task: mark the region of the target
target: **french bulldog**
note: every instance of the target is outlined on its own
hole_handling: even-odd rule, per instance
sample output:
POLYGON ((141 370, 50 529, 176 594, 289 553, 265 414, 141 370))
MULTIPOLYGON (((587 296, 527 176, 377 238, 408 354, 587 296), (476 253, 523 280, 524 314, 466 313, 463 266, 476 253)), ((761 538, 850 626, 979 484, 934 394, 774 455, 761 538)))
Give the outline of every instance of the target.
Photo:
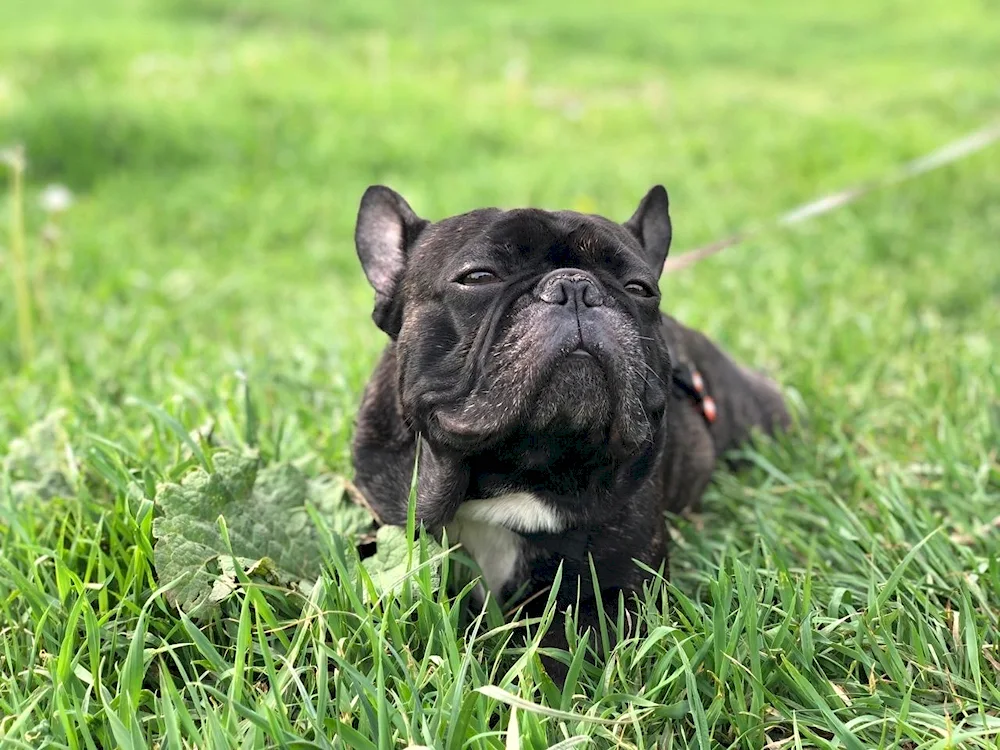
MULTIPOLYGON (((402 196, 385 186, 374 185, 361 198, 355 233, 357 255, 375 295, 373 321, 390 338, 363 394, 352 446, 356 485, 385 524, 405 525, 417 451, 415 519, 434 533, 446 528, 449 542, 460 542, 479 565, 486 588, 501 600, 515 591, 545 591, 563 565, 558 605, 578 607, 578 622, 596 626, 597 608, 590 566, 592 559, 605 609, 639 591, 649 572, 667 565, 667 529, 664 515, 697 506, 718 462, 757 432, 770 435, 789 426, 789 412, 775 382, 737 363, 705 336, 661 312, 659 280, 672 239, 668 194, 660 184, 651 189, 625 223, 572 211, 484 208, 432 222, 419 217, 402 196)), ((555 643, 563 629, 552 626, 555 643)))

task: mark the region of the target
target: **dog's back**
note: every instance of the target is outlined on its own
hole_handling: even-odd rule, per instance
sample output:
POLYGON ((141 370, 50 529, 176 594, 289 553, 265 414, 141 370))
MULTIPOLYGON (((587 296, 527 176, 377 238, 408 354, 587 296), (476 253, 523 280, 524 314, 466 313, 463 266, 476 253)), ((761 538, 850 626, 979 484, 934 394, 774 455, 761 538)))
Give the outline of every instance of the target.
POLYGON ((664 508, 674 513, 699 507, 701 497, 719 461, 727 459, 730 452, 746 443, 755 431, 770 435, 790 425, 790 416, 784 399, 777 385, 770 379, 735 362, 705 335, 664 314, 662 323, 664 336, 671 349, 672 372, 663 375, 677 379, 685 376, 694 379, 702 392, 685 392, 685 383, 674 382, 671 409, 668 416, 672 423, 665 452, 669 458, 665 463, 664 508))

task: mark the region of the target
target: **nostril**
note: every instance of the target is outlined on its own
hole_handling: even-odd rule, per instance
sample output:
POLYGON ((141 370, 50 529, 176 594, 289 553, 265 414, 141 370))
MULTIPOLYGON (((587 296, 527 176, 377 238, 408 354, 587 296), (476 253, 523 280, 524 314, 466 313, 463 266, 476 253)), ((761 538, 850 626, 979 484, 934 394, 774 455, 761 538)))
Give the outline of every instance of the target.
POLYGON ((540 299, 545 303, 552 304, 564 305, 568 303, 571 293, 568 288, 569 282, 563 279, 557 279, 547 285, 540 295, 540 299))
POLYGON ((588 307, 597 307, 603 305, 603 296, 595 284, 585 280, 579 283, 583 286, 581 298, 584 305, 588 307))
POLYGON ((573 307, 598 307, 604 304, 604 297, 601 287, 593 277, 581 271, 573 269, 564 269, 550 273, 542 280, 536 290, 537 299, 548 304, 561 305, 568 305, 572 302, 573 307))

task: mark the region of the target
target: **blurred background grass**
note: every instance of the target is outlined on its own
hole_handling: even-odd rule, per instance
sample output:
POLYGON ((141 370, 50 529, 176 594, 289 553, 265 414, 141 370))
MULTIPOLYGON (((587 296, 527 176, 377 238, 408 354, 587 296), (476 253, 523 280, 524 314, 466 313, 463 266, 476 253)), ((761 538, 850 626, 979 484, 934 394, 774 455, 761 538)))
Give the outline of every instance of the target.
MULTIPOLYGON (((675 220, 675 253, 818 194, 873 175, 983 122, 998 106, 995 9, 981 2, 870 3, 851 0, 820 8, 781 0, 757 4, 629 2, 610 12, 605 3, 361 3, 102 0, 96 3, 7 1, 0 9, 0 144, 23 143, 29 163, 29 229, 36 239, 45 221, 31 196, 51 181, 70 187, 78 200, 60 221, 61 241, 53 249, 34 242, 32 254, 46 297, 37 367, 60 371, 72 389, 134 390, 160 396, 170 375, 206 386, 239 363, 305 359, 306 376, 342 381, 348 404, 381 341, 367 319, 370 296, 352 254, 352 224, 359 195, 370 182, 391 183, 430 219, 488 204, 579 208, 625 218, 647 185, 663 181, 670 189, 675 220)), ((934 260, 914 257, 897 234, 909 218, 892 211, 881 244, 829 230, 821 243, 784 238, 743 248, 667 284, 667 307, 748 353, 758 338, 771 366, 792 349, 780 341, 802 305, 814 306, 827 268, 852 251, 868 266, 895 268, 934 260)), ((39 378, 3 382, 0 435, 36 419, 46 399, 31 393, 39 378)), ((13 336, 0 336, 0 366, 13 373, 18 366, 13 336)), ((0 331, 12 332, 12 305, 0 301, 0 331)))

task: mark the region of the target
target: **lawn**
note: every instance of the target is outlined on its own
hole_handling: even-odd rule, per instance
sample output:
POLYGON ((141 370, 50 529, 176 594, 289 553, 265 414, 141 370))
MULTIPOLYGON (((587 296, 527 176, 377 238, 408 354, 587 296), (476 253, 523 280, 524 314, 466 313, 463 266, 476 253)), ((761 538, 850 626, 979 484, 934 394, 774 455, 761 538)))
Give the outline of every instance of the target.
MULTIPOLYGON (((521 648, 497 609, 472 610, 467 592, 433 584, 442 555, 416 548, 412 585, 382 592, 357 571, 357 551, 335 534, 336 518, 317 511, 301 532, 317 549, 308 562, 323 569, 311 590, 237 573, 222 605, 195 618, 180 615, 154 568, 153 521, 164 513, 158 490, 252 447, 273 471, 290 463, 315 483, 350 474, 348 446, 359 393, 386 339, 370 321, 372 297, 353 252, 353 220, 363 188, 378 181, 400 189, 418 213, 434 219, 482 205, 574 208, 626 219, 649 185, 662 181, 671 192, 675 254, 761 221, 814 196, 877 176, 1000 116, 1000 32, 995 3, 970 0, 795 2, 459 2, 418 3, 224 0, 13 0, 0 4, 0 146, 24 144, 24 234, 33 324, 29 340, 18 332, 13 234, 0 233, 0 746, 16 748, 498 747, 993 748, 1000 746, 1000 234, 1000 145, 787 231, 771 231, 663 280, 664 308, 780 380, 807 420, 793 435, 754 451, 750 470, 719 475, 698 518, 675 519, 671 582, 653 585, 642 608, 651 637, 609 645, 601 633, 583 647, 563 691, 546 678, 534 647, 521 648), (68 186, 75 200, 63 213, 47 214, 39 199, 49 184, 68 186)), ((0 216, 17 216, 9 169, 1 170, 0 216)), ((526 627, 564 627, 556 612, 526 627)))

